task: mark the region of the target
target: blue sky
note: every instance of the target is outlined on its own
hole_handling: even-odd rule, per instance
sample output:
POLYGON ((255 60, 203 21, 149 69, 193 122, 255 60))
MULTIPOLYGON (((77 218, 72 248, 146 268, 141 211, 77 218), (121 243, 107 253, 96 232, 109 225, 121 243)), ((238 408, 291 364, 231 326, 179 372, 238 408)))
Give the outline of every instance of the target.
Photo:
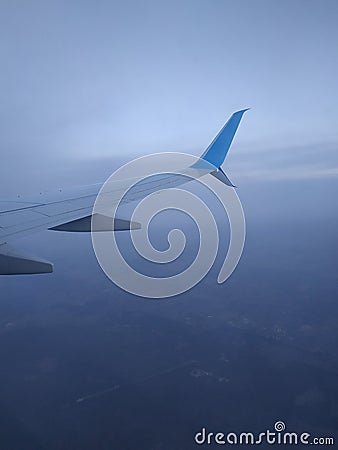
POLYGON ((234 152, 263 152, 261 164, 276 154, 267 152, 271 148, 285 151, 288 156, 291 148, 301 148, 300 157, 307 163, 307 146, 310 155, 314 154, 313 147, 318 145, 330 168, 337 167, 336 144, 338 140, 337 81, 338 5, 336 1, 257 1, 196 0, 192 1, 146 1, 142 2, 86 1, 2 1, 0 19, 1 91, 0 114, 1 150, 5 179, 9 171, 17 184, 22 175, 12 175, 19 159, 28 170, 47 173, 49 177, 59 175, 65 167, 95 160, 126 159, 156 151, 184 151, 199 154, 233 111, 244 107, 253 107, 246 116, 234 145, 234 152))

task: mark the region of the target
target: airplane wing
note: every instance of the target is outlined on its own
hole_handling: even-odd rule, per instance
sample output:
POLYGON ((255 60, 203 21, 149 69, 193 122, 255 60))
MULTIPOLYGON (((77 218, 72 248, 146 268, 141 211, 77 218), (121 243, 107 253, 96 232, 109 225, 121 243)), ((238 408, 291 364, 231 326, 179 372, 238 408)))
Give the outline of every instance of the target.
MULTIPOLYGON (((96 184, 65 191, 61 190, 51 194, 41 194, 32 200, 18 198, 14 201, 0 201, 0 275, 48 273, 53 271, 52 263, 23 253, 12 247, 12 242, 20 238, 39 231, 46 230, 77 232, 91 232, 91 222, 92 210, 97 196, 103 184, 96 184)), ((203 164, 198 164, 191 169, 199 170, 197 177, 210 173, 224 183, 233 186, 220 167, 226 156, 245 110, 241 110, 234 113, 209 146, 200 159, 203 164)), ((178 179, 172 174, 164 174, 158 178, 156 182, 148 183, 145 180, 132 200, 144 197, 153 191, 181 184, 185 182, 178 179)), ((121 218, 111 218, 102 216, 98 222, 99 227, 96 231, 118 231, 139 228, 139 224, 130 222, 121 218)), ((117 192, 120 186, 116 186, 117 192)))

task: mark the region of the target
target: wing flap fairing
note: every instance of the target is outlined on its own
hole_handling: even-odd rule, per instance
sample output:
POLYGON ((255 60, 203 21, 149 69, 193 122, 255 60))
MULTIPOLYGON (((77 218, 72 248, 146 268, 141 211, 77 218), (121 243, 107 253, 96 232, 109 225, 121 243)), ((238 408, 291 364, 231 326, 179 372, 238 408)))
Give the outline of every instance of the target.
POLYGON ((5 244, 0 246, 0 275, 11 275, 32 274, 36 274, 49 273, 53 272, 53 264, 49 262, 39 258, 17 251, 13 248, 5 244))
POLYGON ((77 232, 89 232, 124 231, 129 230, 140 229, 141 225, 137 222, 116 218, 114 219, 110 217, 99 214, 96 214, 93 216, 90 215, 80 219, 71 221, 51 228, 49 229, 54 231, 77 232))

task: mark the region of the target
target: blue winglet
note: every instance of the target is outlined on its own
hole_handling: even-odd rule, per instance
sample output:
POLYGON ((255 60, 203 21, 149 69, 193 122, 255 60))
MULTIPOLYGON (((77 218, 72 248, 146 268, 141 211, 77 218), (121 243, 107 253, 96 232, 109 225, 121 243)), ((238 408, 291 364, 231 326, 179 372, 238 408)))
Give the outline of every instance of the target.
POLYGON ((230 118, 211 143, 200 158, 208 162, 214 166, 218 168, 221 166, 224 161, 226 156, 234 137, 240 122, 243 115, 249 108, 234 112, 230 118))

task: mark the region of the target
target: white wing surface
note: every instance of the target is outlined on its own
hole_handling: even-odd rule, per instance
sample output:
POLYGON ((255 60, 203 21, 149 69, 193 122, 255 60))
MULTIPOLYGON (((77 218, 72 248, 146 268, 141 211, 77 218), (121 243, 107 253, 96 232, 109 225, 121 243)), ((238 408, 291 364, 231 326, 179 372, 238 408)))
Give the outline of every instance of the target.
MULTIPOLYGON (((94 202, 103 184, 96 184, 64 191, 60 190, 54 193, 42 194, 33 199, 19 197, 14 201, 0 201, 0 275, 43 273, 52 272, 53 268, 52 264, 43 260, 27 255, 12 247, 12 242, 20 238, 42 230, 51 230, 77 232, 91 231, 91 218, 94 202)), ((233 114, 225 125, 203 154, 200 160, 203 163, 186 169, 194 172, 191 177, 196 178, 210 173, 227 185, 233 186, 220 167, 226 156, 245 110, 241 110, 233 114)), ((124 198, 126 202, 142 198, 154 191, 183 184, 186 180, 171 174, 161 174, 155 179, 141 181, 130 197, 124 198)), ((98 222, 98 229, 93 231, 117 231, 138 228, 139 224, 130 222, 121 218, 114 218, 102 216, 98 222)), ((120 192, 124 190, 125 185, 130 185, 130 180, 120 180, 115 186, 109 201, 119 200, 120 192)))

